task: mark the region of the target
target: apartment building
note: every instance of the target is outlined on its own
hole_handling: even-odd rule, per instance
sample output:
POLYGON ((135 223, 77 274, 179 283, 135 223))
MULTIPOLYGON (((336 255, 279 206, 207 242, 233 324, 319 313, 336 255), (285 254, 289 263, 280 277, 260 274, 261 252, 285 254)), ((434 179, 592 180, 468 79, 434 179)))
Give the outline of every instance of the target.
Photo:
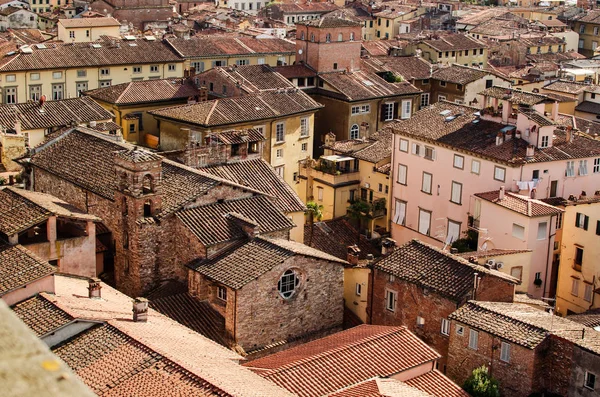
POLYGON ((101 36, 105 36, 117 38, 120 37, 120 28, 121 24, 115 18, 109 17, 101 17, 97 18, 82 18, 60 19, 57 24, 57 28, 58 40, 68 43, 77 42, 93 42, 101 39, 101 36))
POLYGON ((183 77, 183 59, 166 44, 151 37, 143 39, 117 39, 107 38, 91 43, 51 43, 22 46, 18 52, 5 55, 0 61, 0 88, 2 92, 2 103, 7 104, 23 103, 30 100, 37 101, 43 96, 51 100, 58 100, 80 96, 81 92, 102 87, 139 80, 183 77))
POLYGON ((575 22, 574 31, 579 34, 578 47, 578 52, 589 58, 593 56, 600 41, 600 10, 589 10, 586 15, 580 18, 575 22))
POLYGON ((423 40, 416 44, 416 49, 421 51, 423 57, 433 63, 450 64, 454 63, 467 66, 478 66, 482 68, 487 68, 488 52, 488 45, 482 41, 466 35, 460 34, 452 34, 437 38, 423 40))

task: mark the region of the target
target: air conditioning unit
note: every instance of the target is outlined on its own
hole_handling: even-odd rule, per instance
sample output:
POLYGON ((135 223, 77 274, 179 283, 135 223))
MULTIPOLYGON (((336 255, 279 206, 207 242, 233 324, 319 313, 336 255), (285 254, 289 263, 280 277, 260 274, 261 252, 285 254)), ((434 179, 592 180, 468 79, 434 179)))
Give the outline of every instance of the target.
POLYGON ((504 263, 502 262, 497 262, 496 265, 496 269, 502 269, 504 265, 504 263))

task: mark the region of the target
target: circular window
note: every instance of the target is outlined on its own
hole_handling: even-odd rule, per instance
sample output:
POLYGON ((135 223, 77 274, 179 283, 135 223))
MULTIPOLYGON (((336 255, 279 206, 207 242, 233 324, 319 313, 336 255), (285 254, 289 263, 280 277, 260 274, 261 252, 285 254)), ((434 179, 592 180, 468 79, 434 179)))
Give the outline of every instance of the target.
POLYGON ((278 288, 279 292, 282 297, 287 299, 292 296, 300 281, 298 276, 294 270, 288 270, 283 273, 278 283, 278 288))

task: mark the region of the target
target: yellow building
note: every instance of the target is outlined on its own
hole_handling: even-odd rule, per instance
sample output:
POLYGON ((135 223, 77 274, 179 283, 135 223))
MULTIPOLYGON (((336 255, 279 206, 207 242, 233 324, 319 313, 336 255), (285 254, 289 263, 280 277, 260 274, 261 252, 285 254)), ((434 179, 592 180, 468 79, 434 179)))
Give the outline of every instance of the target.
POLYGON ((263 38, 224 36, 218 36, 203 35, 190 38, 192 39, 172 38, 166 40, 176 53, 185 59, 185 69, 195 68, 196 72, 202 72, 213 67, 237 65, 258 65, 265 64, 273 66, 294 64, 295 58, 295 45, 287 40, 275 38, 263 38))
POLYGON ((239 97, 226 98, 150 111, 159 123, 160 145, 161 150, 179 150, 187 147, 194 142, 203 142, 209 133, 233 129, 255 129, 261 131, 266 139, 262 157, 273 166, 277 172, 289 184, 295 187, 298 174, 299 162, 312 154, 314 127, 314 115, 322 106, 303 92, 295 88, 282 89, 269 90, 239 97))
POLYGON ((592 57, 600 41, 600 10, 589 10, 586 15, 575 22, 574 31, 579 34, 578 52, 588 57, 592 57))
POLYGON ((461 34, 452 34, 437 39, 423 40, 416 45, 416 49, 420 51, 422 57, 432 63, 451 64, 457 64, 467 66, 479 66, 483 68, 487 68, 488 48, 487 44, 470 36, 461 34))
POLYGON ((109 17, 101 17, 99 18, 85 18, 59 19, 57 26, 58 40, 68 43, 75 42, 90 42, 100 40, 101 36, 116 37, 120 37, 120 23, 115 18, 109 17))
POLYGON ((398 5, 393 8, 388 8, 379 12, 374 14, 375 20, 375 39, 390 39, 395 37, 401 33, 408 33, 411 31, 410 27, 412 23, 416 22, 419 16, 425 13, 426 8, 424 7, 400 6, 398 5))
POLYGON ((30 0, 31 10, 36 13, 50 12, 56 8, 65 5, 74 3, 70 0, 30 0))
POLYGON ((565 211, 562 220, 562 235, 560 243, 560 260, 556 299, 556 309, 562 316, 582 312, 600 307, 600 296, 598 296, 600 284, 600 264, 598 260, 600 253, 599 237, 600 233, 600 196, 596 195, 588 198, 579 198, 571 197, 562 203, 565 211))
POLYGON ((114 114, 115 122, 121 126, 123 132, 123 136, 127 141, 152 147, 157 147, 159 133, 156 121, 152 115, 148 114, 148 111, 168 107, 208 100, 206 90, 200 90, 190 78, 185 79, 167 79, 138 81, 111 86, 85 92, 84 95, 92 98, 106 109, 114 114))
POLYGON ((70 44, 50 43, 22 46, 18 53, 4 56, 0 61, 0 87, 2 94, 2 103, 8 104, 23 103, 30 100, 37 101, 43 96, 50 100, 57 100, 77 97, 84 91, 139 80, 183 77, 183 59, 176 54, 164 43, 149 37, 145 39, 133 40, 107 39, 91 43, 74 43, 70 44))
POLYGON ((382 234, 387 232, 390 220, 390 173, 391 151, 391 133, 386 130, 382 130, 370 139, 356 140, 335 141, 335 134, 326 135, 325 154, 317 161, 305 161, 300 170, 298 193, 304 202, 313 201, 323 206, 323 219, 327 220, 345 216, 350 205, 356 201, 361 201, 368 205, 369 211, 365 213, 361 223, 361 232, 365 230, 382 234))

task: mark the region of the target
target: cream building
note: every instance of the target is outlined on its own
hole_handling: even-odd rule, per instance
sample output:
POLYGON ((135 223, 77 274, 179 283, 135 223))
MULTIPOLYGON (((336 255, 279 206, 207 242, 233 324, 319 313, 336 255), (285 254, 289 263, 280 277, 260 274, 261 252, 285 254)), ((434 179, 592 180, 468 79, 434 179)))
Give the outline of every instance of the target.
POLYGON ((170 47, 151 36, 144 39, 132 40, 108 39, 91 43, 50 43, 22 46, 17 53, 4 56, 0 61, 0 88, 2 95, 1 102, 5 104, 23 103, 30 100, 37 101, 44 95, 49 101, 78 97, 82 91, 138 80, 174 78, 183 76, 183 59, 172 51, 170 47))
POLYGON ((58 34, 58 40, 68 43, 75 42, 90 42, 100 40, 101 36, 116 37, 120 37, 120 23, 115 18, 109 17, 103 17, 99 18, 84 18, 60 19, 57 24, 58 34))

